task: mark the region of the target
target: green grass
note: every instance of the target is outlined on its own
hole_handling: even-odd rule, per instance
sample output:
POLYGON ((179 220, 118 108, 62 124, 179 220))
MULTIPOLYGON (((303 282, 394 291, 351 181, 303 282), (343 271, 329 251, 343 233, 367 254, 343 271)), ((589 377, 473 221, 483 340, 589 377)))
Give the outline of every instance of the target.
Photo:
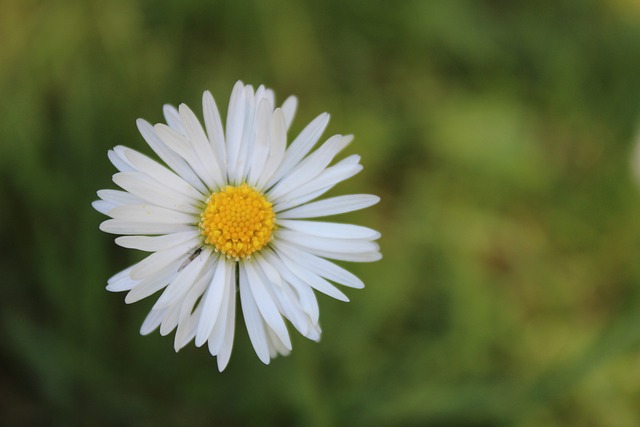
POLYGON ((115 426, 226 425, 483 426, 640 426, 640 188, 630 169, 640 107, 640 7, 631 0, 449 1, 204 2, 11 0, 0 2, 0 231, 3 251, 0 260, 0 412, 3 425, 115 426), (292 133, 325 110, 333 116, 327 133, 354 133, 356 138, 346 153, 361 153, 365 171, 333 192, 379 194, 383 201, 376 207, 339 218, 380 229, 383 258, 379 263, 347 266, 368 284, 363 291, 348 291, 348 305, 320 296, 323 341, 315 344, 293 333, 293 353, 264 367, 254 354, 240 317, 231 364, 221 375, 206 350, 189 346, 175 355, 171 337, 137 335, 152 300, 126 306, 122 295, 105 292, 106 279, 141 256, 118 247, 97 226, 103 218, 89 206, 97 189, 114 187, 106 151, 119 143, 150 153, 134 126, 136 117, 161 122, 161 104, 185 102, 199 110, 201 92, 209 88, 224 112, 233 83, 237 80, 272 87, 281 101, 291 93, 301 100, 292 133))

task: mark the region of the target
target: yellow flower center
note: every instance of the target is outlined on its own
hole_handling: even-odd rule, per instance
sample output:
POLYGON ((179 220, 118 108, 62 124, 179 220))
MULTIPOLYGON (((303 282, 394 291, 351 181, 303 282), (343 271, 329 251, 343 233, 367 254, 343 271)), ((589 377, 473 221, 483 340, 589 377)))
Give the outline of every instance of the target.
POLYGON ((255 252, 263 248, 271 239, 272 233, 275 227, 275 215, 272 208, 272 204, 266 200, 264 196, 244 183, 239 186, 227 186, 218 192, 212 194, 209 198, 199 224, 206 243, 214 246, 216 250, 221 252, 228 257, 238 260, 248 257, 255 252))

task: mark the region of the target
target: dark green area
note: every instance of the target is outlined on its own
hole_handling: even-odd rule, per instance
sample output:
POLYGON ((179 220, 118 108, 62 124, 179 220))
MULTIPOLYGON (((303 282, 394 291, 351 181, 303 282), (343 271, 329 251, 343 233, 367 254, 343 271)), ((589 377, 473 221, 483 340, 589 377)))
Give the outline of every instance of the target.
POLYGON ((164 2, 152 1, 0 0, 0 337, 0 424, 10 426, 193 426, 216 425, 528 427, 539 426, 639 426, 640 418, 640 190, 631 166, 640 109, 640 5, 635 0, 447 1, 202 1, 164 2), (320 296, 323 339, 315 344, 293 333, 293 353, 264 367, 254 354, 240 319, 231 364, 221 375, 206 350, 191 345, 175 355, 171 337, 137 335, 152 300, 126 307, 122 295, 105 292, 106 279, 141 256, 116 246, 97 226, 104 218, 89 206, 97 189, 114 187, 106 151, 119 143, 150 153, 134 126, 137 117, 160 122, 162 104, 186 102, 200 112, 200 93, 209 88, 224 111, 233 84, 238 80, 273 87, 280 100, 293 93, 301 100, 293 134, 323 110, 333 114, 328 133, 353 133, 357 136, 347 153, 361 153, 365 170, 333 193, 378 193, 383 201, 374 208, 339 218, 380 229, 383 261, 349 267, 368 284, 364 291, 346 291, 353 302, 345 304, 320 296))

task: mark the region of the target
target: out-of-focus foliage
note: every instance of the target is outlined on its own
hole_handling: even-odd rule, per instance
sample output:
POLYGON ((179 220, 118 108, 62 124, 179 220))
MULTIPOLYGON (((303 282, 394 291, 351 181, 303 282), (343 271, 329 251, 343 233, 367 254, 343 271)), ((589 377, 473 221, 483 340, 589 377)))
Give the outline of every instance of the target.
POLYGON ((371 426, 639 426, 640 414, 640 192, 628 170, 640 104, 640 5, 635 0, 447 1, 200 1, 164 2, 152 1, 0 0, 0 337, 0 424, 9 426, 332 425, 371 426), (161 104, 184 102, 198 108, 202 91, 210 88, 223 110, 234 81, 272 86, 281 99, 292 93, 301 99, 293 133, 322 111, 333 114, 328 133, 355 133, 349 152, 362 154, 365 171, 335 191, 381 194, 379 206, 341 218, 381 229, 382 262, 348 266, 368 284, 365 290, 348 292, 353 302, 345 304, 320 296, 323 340, 316 344, 294 334, 294 353, 264 367, 254 355, 240 317, 234 352, 228 369, 221 375, 206 350, 190 346, 175 355, 170 337, 137 335, 152 300, 126 307, 122 295, 105 292, 106 279, 142 256, 119 248, 96 227, 103 218, 89 207, 97 189, 113 187, 106 150, 119 143, 150 153, 134 126, 136 117, 161 122, 161 104))

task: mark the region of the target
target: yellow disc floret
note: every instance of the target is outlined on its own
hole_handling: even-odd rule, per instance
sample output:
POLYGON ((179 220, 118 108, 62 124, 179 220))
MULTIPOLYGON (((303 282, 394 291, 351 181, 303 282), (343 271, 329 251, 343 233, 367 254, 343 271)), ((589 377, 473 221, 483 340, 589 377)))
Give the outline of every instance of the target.
POLYGON ((275 216, 272 206, 261 193, 244 183, 239 186, 227 186, 210 196, 205 209, 201 216, 200 227, 206 243, 212 245, 217 250, 229 257, 237 260, 249 257, 253 253, 263 248, 271 239, 272 233, 275 227, 275 216))

